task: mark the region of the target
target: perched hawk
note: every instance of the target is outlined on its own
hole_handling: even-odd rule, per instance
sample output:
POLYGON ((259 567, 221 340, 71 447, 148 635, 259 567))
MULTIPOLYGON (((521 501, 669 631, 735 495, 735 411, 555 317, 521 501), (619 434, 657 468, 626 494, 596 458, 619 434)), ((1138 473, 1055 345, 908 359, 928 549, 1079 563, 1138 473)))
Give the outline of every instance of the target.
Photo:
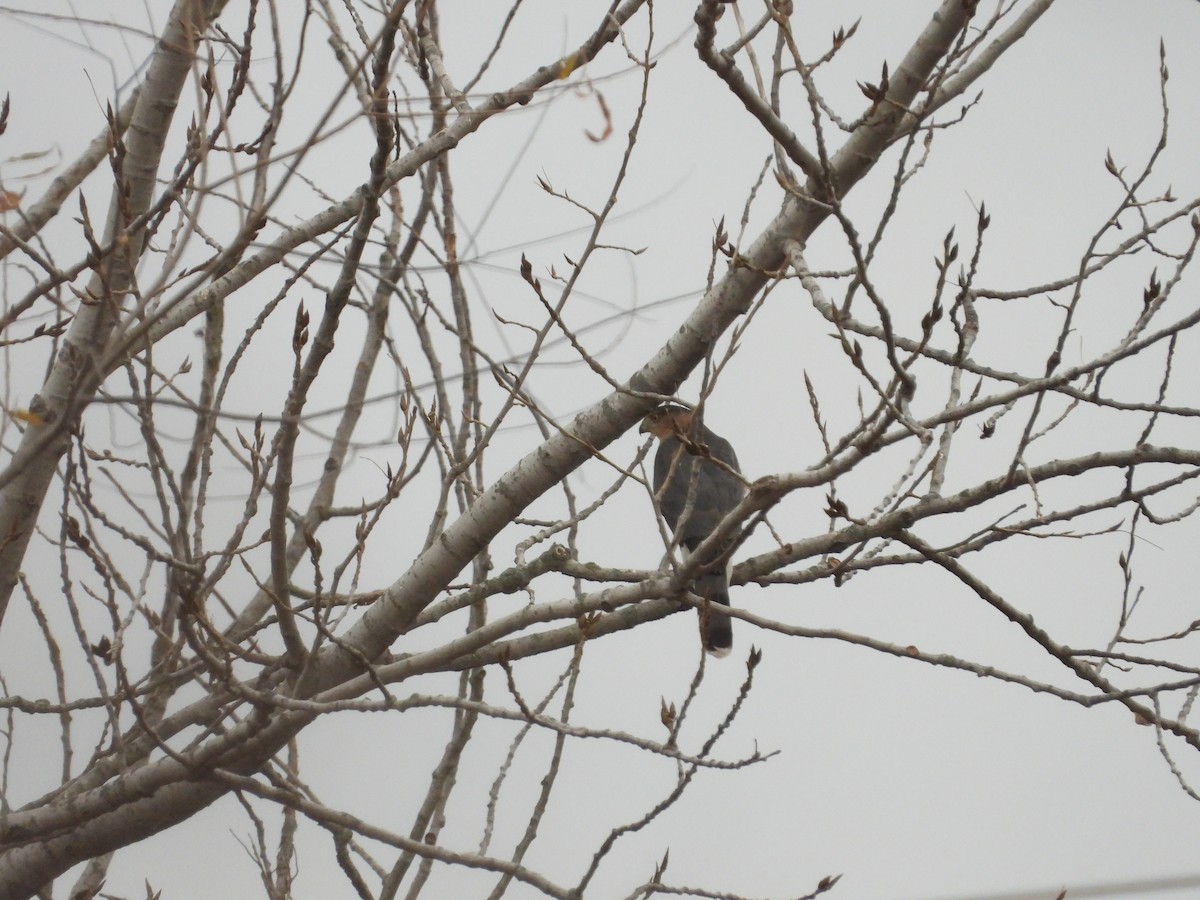
MULTIPOLYGON (((721 521, 744 497, 745 490, 736 456, 729 442, 694 420, 692 410, 678 405, 664 405, 648 414, 641 424, 640 432, 653 434, 660 442, 655 459, 653 486, 664 519, 673 532, 685 558, 713 532, 721 521)), ((711 550, 711 564, 702 565, 691 590, 709 602, 709 607, 701 611, 705 649, 717 656, 728 655, 732 645, 731 617, 721 608, 730 606, 727 563, 717 565, 719 558, 730 548, 726 545, 711 550)))

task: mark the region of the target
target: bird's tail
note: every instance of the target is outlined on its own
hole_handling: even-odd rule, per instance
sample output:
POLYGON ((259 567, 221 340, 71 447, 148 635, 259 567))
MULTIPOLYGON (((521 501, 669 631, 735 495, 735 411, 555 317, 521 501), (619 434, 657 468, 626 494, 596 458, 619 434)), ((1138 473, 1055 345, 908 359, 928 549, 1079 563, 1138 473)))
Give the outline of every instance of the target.
POLYGON ((731 618, 727 611, 730 605, 730 599, 727 572, 722 572, 700 574, 694 585, 695 593, 707 602, 700 610, 701 628, 705 649, 714 656, 723 657, 730 653, 732 646, 732 633, 731 618))

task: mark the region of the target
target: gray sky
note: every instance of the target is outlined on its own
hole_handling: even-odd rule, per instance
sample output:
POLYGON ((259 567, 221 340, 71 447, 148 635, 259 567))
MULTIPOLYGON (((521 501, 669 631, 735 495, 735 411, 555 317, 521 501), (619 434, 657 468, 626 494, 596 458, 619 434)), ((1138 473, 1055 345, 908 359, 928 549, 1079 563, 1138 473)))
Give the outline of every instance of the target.
MULTIPOLYGON (((669 849, 671 882, 764 897, 804 895, 825 875, 844 875, 832 897, 866 900, 1025 896, 1193 898, 1200 888, 1087 894, 1084 886, 1130 884, 1199 873, 1200 804, 1185 795, 1156 748, 1155 734, 1113 703, 1089 710, 1026 689, 903 660, 831 640, 793 640, 736 622, 734 657, 711 665, 687 740, 696 743, 737 694, 751 643, 765 651, 754 693, 717 752, 727 759, 777 749, 780 755, 736 773, 704 772, 683 800, 641 835, 621 843, 588 896, 623 897, 669 849)), ((1200 5, 1063 0, 980 82, 985 94, 960 125, 936 136, 930 161, 912 182, 874 271, 902 331, 917 333, 936 275, 931 263, 950 227, 968 255, 979 203, 992 215, 978 283, 1003 290, 1071 275, 1090 236, 1120 199, 1103 159, 1138 171, 1158 140, 1160 38, 1170 67, 1171 136, 1151 184, 1185 198, 1199 193, 1200 5)), ((655 13, 660 55, 637 151, 608 242, 648 250, 635 258, 615 251, 597 261, 566 315, 579 328, 624 309, 655 304, 634 318, 584 332, 609 371, 622 378, 666 340, 703 287, 716 220, 734 232, 770 149, 767 137, 695 57, 689 4, 658 3, 655 13)), ((638 78, 611 49, 588 72, 612 112, 615 135, 598 144, 584 134, 603 127, 595 96, 571 91, 487 126, 452 157, 463 230, 484 254, 472 270, 480 307, 531 320, 537 311, 515 272, 523 251, 540 274, 582 245, 585 217, 540 190, 537 176, 588 204, 604 201, 637 100, 638 78)), ((809 373, 834 433, 857 422, 856 391, 826 324, 794 281, 767 302, 707 406, 706 423, 733 441, 748 476, 802 469, 821 455, 802 380, 809 373)), ((1078 687, 1017 630, 946 574, 925 567, 867 573, 846 584, 737 588, 734 604, 786 623, 863 634, 1078 687)), ((149 48, 141 36, 13 14, 0 5, 0 88, 12 94, 14 112, 0 148, 0 178, 47 169, 28 183, 32 196, 98 132, 114 84, 125 85, 149 48), (16 157, 47 150, 42 163, 16 157)), ((304 732, 301 758, 323 799, 401 831, 449 727, 443 714, 390 719, 331 716, 304 732)), ((1084 542, 1023 540, 969 562, 1001 594, 1069 646, 1103 646, 1115 626, 1121 591, 1117 558, 1128 539, 1119 533, 1084 542)), ((671 787, 675 767, 623 749, 583 740, 569 745, 559 796, 527 863, 568 884, 612 825, 636 818, 671 787)), ((694 622, 680 615, 590 646, 578 703, 580 723, 657 736, 660 697, 681 701, 695 666, 694 622)), ((170 898, 222 896, 254 884, 251 863, 234 840, 250 828, 229 797, 185 824, 117 855, 106 892, 137 896, 144 878, 170 898)), ((797 40, 815 56, 836 28, 863 19, 857 36, 822 76, 826 99, 850 119, 863 108, 857 82, 877 81, 881 62, 898 63, 935 3, 797 1, 797 40)), ((1196 528, 1144 529, 1136 578, 1147 590, 1132 631, 1150 635, 1195 621, 1196 528)), ((579 40, 604 4, 531 0, 518 19, 521 39, 499 56, 478 91, 501 88, 579 40)), ((655 567, 661 555, 646 494, 625 488, 582 536, 581 557, 606 565, 655 567)), ((1053 313, 994 302, 981 307, 980 361, 1001 368, 1036 371, 1054 339, 1053 313)), ((1069 352, 1083 359, 1128 327, 1153 262, 1127 263, 1090 289, 1069 352)), ((483 722, 441 839, 477 845, 481 807, 513 729, 483 722)), ((498 27, 489 4, 440 3, 449 69, 465 78, 498 27)), ((362 182, 370 147, 356 128, 318 149, 305 168, 335 198, 362 182)), ((545 367, 534 373, 533 392, 563 418, 607 393, 603 382, 583 366, 545 367)), ((321 830, 305 829, 298 898, 348 895, 321 830)), ((53 754, 57 737, 30 729, 15 756, 10 803, 22 804, 46 789, 41 753, 53 754)), ((511 840, 541 776, 550 741, 537 735, 505 786, 514 801, 499 831, 511 840)), ((949 481, 961 487, 1011 452, 1013 433, 980 443, 974 422, 949 481)), ((794 494, 771 521, 789 539, 824 531, 823 493, 794 494)), ((904 465, 902 454, 883 454, 840 488, 849 504, 874 502, 904 465)), ((397 531, 396 544, 367 554, 362 585, 387 585, 423 535, 397 531)), ((895 150, 850 198, 850 212, 869 228, 885 199, 895 150)), ((148 29, 166 13, 127 3, 45 7, 148 29)), ((1073 455, 1104 445, 1106 424, 1083 419, 1042 453, 1073 455)), ((337 73, 321 40, 312 42, 313 85, 302 109, 323 110, 337 73)), ((807 247, 814 269, 846 267, 845 240, 828 224, 807 247)), ((395 448, 364 449, 344 490, 369 492, 395 448)), ((245 412, 286 387, 287 371, 259 371, 241 386, 245 412)), ((490 890, 492 876, 441 870, 437 896, 474 896, 490 890)), ((532 428, 502 432, 492 475, 535 445, 532 428)), ((769 172, 750 212, 749 237, 777 211, 781 191, 769 172)), ((517 668, 531 697, 566 665, 563 655, 517 668)), ((480 318, 479 331, 493 352, 526 346, 522 332, 480 318)), ((28 613, 0 631, 0 655, 21 660, 28 613)), ((612 471, 594 463, 578 473, 576 487, 592 498, 612 481, 612 471)), ((36 391, 42 369, 32 366, 8 372, 12 394, 36 391)), ((320 198, 298 189, 285 208, 299 218, 321 209, 320 198)), ((312 126, 301 109, 284 124, 286 140, 301 140, 312 126)), ((1158 383, 1150 367, 1122 373, 1131 392, 1158 383)), ((49 684, 32 660, 23 691, 43 697, 49 684)), ((1175 382, 1186 401, 1198 385, 1195 364, 1175 382)), ((623 464, 637 449, 632 434, 609 450, 623 464)), ((392 426, 386 399, 374 407, 382 440, 392 426)), ((1018 504, 1010 497, 981 511, 980 524, 1018 504)), ((89 185, 90 207, 102 210, 106 195, 99 179, 89 185)), ((451 682, 429 678, 411 689, 450 692, 451 682)), ((773 542, 760 531, 742 552, 764 552, 773 542)), ((1184 755, 1182 773, 1200 785, 1200 765, 1184 755)), ((183 359, 200 345, 182 338, 169 349, 183 359)), ((808 110, 794 96, 792 107, 801 133, 808 110)), ((1180 444, 1197 441, 1194 425, 1174 433, 1180 444)), ((1197 664, 1196 641, 1174 657, 1197 664)), ((630 45, 645 43, 640 23, 630 45)))

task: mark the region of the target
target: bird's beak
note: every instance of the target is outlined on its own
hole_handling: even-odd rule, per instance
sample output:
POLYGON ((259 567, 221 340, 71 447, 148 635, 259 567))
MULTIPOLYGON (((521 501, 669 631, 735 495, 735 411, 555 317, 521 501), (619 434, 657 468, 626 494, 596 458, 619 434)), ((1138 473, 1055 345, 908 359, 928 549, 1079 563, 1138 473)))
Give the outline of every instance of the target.
POLYGON ((640 424, 639 430, 639 434, 645 434, 650 433, 650 429, 647 420, 644 418, 640 424))

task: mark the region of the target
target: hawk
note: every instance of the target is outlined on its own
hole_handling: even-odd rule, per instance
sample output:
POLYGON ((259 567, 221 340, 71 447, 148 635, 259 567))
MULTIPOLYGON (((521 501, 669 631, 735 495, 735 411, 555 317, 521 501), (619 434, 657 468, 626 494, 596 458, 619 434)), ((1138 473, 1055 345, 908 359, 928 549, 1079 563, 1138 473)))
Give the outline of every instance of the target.
MULTIPOLYGON (((715 531, 722 520, 742 499, 746 492, 735 453, 729 442, 695 420, 693 411, 680 405, 668 404, 655 409, 644 418, 639 431, 654 435, 659 441, 654 468, 653 489, 664 519, 672 531, 685 559, 715 531)), ((704 648, 715 656, 727 656, 732 646, 731 619, 721 607, 729 607, 728 561, 720 561, 731 546, 727 543, 705 554, 711 558, 702 565, 690 590, 708 603, 701 611, 704 648)))

